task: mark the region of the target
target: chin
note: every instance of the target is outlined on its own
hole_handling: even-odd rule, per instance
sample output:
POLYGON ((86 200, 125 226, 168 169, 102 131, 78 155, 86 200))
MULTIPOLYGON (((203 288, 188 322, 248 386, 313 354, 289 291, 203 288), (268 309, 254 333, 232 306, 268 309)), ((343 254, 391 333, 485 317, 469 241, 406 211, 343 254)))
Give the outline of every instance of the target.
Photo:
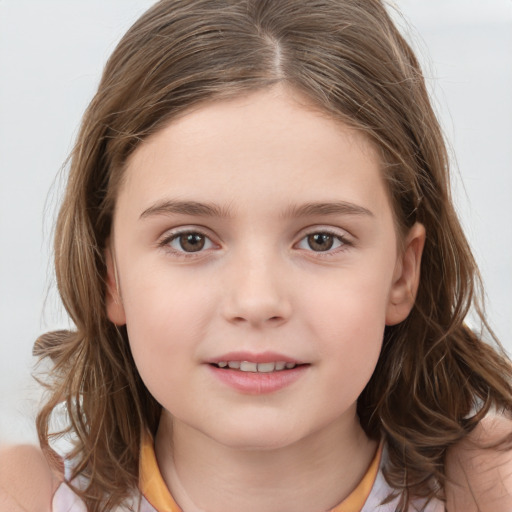
POLYGON ((236 428, 224 426, 219 431, 210 433, 210 437, 219 443, 232 449, 244 451, 269 451, 283 449, 297 442, 304 437, 295 429, 286 429, 281 423, 280 428, 276 428, 276 422, 270 425, 254 422, 250 425, 237 424, 236 428))

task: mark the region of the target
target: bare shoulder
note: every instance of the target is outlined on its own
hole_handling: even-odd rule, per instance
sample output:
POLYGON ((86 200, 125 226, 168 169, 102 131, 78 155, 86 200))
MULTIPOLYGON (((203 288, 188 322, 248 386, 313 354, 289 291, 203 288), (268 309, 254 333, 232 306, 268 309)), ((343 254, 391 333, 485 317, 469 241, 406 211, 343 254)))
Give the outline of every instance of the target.
POLYGON ((512 418, 501 415, 490 415, 484 419, 468 438, 448 452, 446 461, 448 481, 446 485, 447 511, 482 512, 510 512, 512 508, 512 450, 509 443, 507 448, 485 448, 481 446, 490 446, 497 443, 506 438, 511 439, 512 431, 512 418))
POLYGON ((14 445, 0 447, 0 510, 8 510, 14 512, 50 512, 53 493, 59 483, 59 477, 50 468, 40 448, 35 445, 14 445))

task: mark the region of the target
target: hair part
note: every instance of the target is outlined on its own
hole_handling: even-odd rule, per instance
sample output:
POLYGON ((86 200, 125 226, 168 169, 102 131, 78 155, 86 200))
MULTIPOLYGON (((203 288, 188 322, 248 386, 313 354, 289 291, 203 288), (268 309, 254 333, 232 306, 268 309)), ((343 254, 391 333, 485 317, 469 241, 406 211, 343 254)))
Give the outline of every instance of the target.
POLYGON ((71 159, 68 185, 57 222, 54 251, 58 290, 77 330, 44 334, 36 343, 35 354, 54 360, 49 399, 38 415, 37 426, 42 448, 50 452, 49 437, 69 433, 76 441, 70 456, 78 461, 73 476, 85 475, 89 486, 76 490, 92 512, 103 512, 123 502, 137 484, 140 441, 145 428, 155 434, 161 409, 140 378, 130 352, 125 328, 118 328, 106 318, 105 256, 118 190, 122 183, 127 160, 141 143, 176 117, 186 114, 206 101, 217 101, 282 84, 303 94, 324 113, 363 132, 382 154, 383 170, 399 233, 405 234, 415 222, 421 222, 428 232, 421 265, 422 276, 415 306, 405 322, 385 329, 382 353, 373 376, 358 401, 358 411, 364 431, 372 438, 384 437, 390 453, 385 478, 401 497, 400 510, 405 511, 412 497, 443 498, 446 450, 465 437, 492 406, 511 410, 510 365, 503 352, 490 347, 463 324, 471 306, 487 327, 481 304, 479 273, 455 212, 450 195, 447 152, 439 125, 432 109, 418 62, 379 0, 162 0, 149 9, 127 32, 107 62, 98 91, 86 111, 71 159), (51 413, 60 402, 67 404, 68 424, 64 431, 50 433, 51 413), (482 405, 477 415, 468 416, 476 400, 482 405))

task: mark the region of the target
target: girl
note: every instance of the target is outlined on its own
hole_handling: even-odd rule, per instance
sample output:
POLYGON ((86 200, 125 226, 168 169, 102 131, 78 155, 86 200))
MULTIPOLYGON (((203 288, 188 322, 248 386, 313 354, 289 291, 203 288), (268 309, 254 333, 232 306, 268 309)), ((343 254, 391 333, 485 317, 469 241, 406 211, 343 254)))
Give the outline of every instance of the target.
MULTIPOLYGON (((463 320, 472 306, 487 326, 478 301, 478 272, 450 201, 447 155, 416 59, 378 0, 163 0, 150 9, 126 34, 108 62, 97 93, 85 115, 71 162, 70 176, 56 231, 55 253, 59 291, 77 330, 44 334, 35 344, 35 353, 53 361, 48 399, 36 421, 45 459, 28 452, 23 494, 7 497, 23 510, 82 511, 138 510, 143 512, 250 511, 510 511, 509 413, 512 408, 509 361, 467 328, 463 320), (72 444, 67 451, 54 441, 65 434, 72 444), (58 411, 64 410, 64 428, 54 425, 58 411)), ((14 476, 21 462, 12 462, 14 476)))

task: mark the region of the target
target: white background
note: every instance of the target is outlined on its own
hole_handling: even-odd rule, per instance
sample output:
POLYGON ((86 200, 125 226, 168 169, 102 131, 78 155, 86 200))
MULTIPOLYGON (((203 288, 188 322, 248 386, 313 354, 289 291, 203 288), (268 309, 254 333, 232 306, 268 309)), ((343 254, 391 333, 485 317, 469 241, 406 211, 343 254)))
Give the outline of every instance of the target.
MULTIPOLYGON (((0 440, 30 440, 35 438, 33 423, 38 394, 30 376, 32 365, 31 350, 34 339, 42 332, 67 325, 65 316, 60 310, 51 270, 51 231, 63 182, 55 179, 72 146, 82 113, 95 90, 104 63, 123 33, 154 0, 0 0, 0 385, 0 440)), ((436 107, 452 149, 456 203, 485 280, 488 297, 488 317, 508 351, 512 351, 512 95, 512 0, 397 0, 408 21, 405 31, 419 54, 436 107)))

